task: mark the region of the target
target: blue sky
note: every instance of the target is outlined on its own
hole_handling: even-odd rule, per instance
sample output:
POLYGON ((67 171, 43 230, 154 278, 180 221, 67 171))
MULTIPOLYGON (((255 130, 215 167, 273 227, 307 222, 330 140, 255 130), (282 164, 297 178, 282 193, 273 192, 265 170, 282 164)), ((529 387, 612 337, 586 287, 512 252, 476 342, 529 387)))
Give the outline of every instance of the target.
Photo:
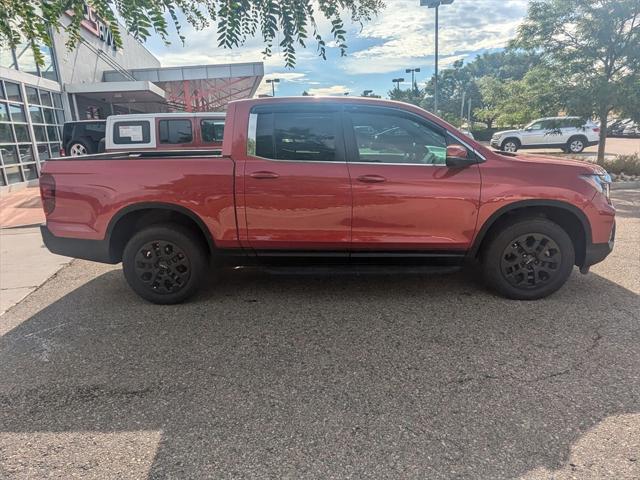
MULTIPOLYGON (((249 39, 243 47, 231 50, 217 47, 215 28, 199 31, 185 28, 186 42, 184 46, 177 40, 167 47, 156 39, 149 40, 147 46, 161 61, 163 66, 225 63, 251 61, 263 61, 265 65, 265 78, 279 77, 282 81, 277 87, 276 96, 299 95, 305 90, 313 94, 326 95, 340 95, 347 91, 357 95, 367 88, 385 96, 392 85, 391 78, 404 77, 409 87, 411 74, 405 74, 405 68, 422 68, 416 79, 421 82, 432 75, 434 67, 434 10, 419 6, 419 0, 386 0, 386 8, 364 26, 347 24, 348 56, 340 57, 338 50, 329 43, 326 61, 317 56, 315 43, 309 39, 307 49, 299 48, 297 55, 298 61, 295 69, 286 69, 282 58, 274 47, 274 56, 264 59, 260 53, 264 47, 260 39, 249 39)), ((515 34, 517 27, 526 13, 527 0, 455 0, 453 4, 440 7, 440 69, 445 68, 458 59, 471 60, 478 54, 502 48, 515 34)), ((320 16, 318 20, 321 32, 328 43, 331 39, 329 22, 320 16)), ((270 86, 263 81, 258 93, 270 93, 270 86)))

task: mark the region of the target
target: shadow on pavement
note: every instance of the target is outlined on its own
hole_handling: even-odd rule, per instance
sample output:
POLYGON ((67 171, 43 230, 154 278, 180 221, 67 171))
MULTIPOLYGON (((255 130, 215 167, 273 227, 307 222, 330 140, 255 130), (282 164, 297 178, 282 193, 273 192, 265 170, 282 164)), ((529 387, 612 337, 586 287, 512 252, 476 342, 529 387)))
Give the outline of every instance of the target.
MULTIPOLYGON (((563 290, 543 302, 512 302, 490 295, 463 275, 436 277, 287 277, 235 273, 214 284, 194 302, 182 306, 162 307, 143 303, 128 290, 119 271, 108 271, 49 305, 0 338, 0 434, 19 434, 35 442, 42 433, 64 433, 67 439, 80 432, 160 432, 150 448, 148 478, 269 477, 513 478, 531 471, 560 469, 569 461, 571 445, 607 417, 637 413, 640 409, 640 331, 638 295, 597 275, 574 276, 563 290)), ((0 471, 11 476, 19 455, 6 442, 0 450, 0 471)), ((84 265, 78 262, 62 272, 60 282, 84 265)), ((105 439, 105 453, 119 443, 118 435, 105 439)), ((106 468, 97 461, 77 467, 86 470, 106 468)), ((58 436, 48 453, 65 450, 58 436)), ((74 468, 78 460, 71 458, 65 468, 74 468)), ((133 453, 120 461, 135 461, 133 453)), ((46 462, 47 457, 23 462, 46 462)))

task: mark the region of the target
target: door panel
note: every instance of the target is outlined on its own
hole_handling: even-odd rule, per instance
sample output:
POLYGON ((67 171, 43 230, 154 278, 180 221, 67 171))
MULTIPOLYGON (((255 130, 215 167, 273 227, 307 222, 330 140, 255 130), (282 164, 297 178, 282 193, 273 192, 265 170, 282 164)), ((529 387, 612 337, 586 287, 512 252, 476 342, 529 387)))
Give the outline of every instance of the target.
POLYGON ((452 169, 444 166, 447 137, 443 130, 417 118, 406 119, 401 112, 375 109, 361 109, 346 113, 349 170, 353 192, 352 249, 401 250, 463 250, 469 247, 475 231, 480 197, 480 174, 478 165, 460 169, 452 169), (388 136, 391 129, 394 133, 393 138, 388 136))
POLYGON ((255 129, 254 139, 248 139, 255 142, 255 154, 247 156, 244 166, 244 203, 249 246, 257 250, 265 249, 336 250, 347 252, 351 234, 351 189, 348 171, 344 156, 344 148, 338 114, 334 112, 304 110, 300 111, 251 114, 250 127, 255 129))
POLYGON ((477 165, 462 169, 452 170, 446 167, 434 167, 414 165, 380 165, 350 164, 349 168, 353 183, 354 196, 352 238, 353 249, 448 249, 455 250, 468 248, 474 235, 479 202, 480 177, 477 165), (385 182, 365 183, 357 180, 362 176, 376 176, 385 178, 385 182))

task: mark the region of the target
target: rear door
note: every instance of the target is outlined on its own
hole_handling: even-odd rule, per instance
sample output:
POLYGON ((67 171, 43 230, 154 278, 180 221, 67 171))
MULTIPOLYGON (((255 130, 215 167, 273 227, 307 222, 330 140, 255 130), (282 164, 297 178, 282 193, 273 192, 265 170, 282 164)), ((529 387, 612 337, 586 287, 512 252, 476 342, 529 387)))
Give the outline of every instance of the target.
POLYGON ((244 203, 248 244, 257 251, 278 249, 313 250, 330 250, 347 255, 351 232, 351 187, 344 151, 344 143, 338 107, 302 104, 254 106, 249 118, 247 158, 244 164, 244 203))
POLYGON ((452 169, 445 166, 446 144, 459 143, 448 136, 445 130, 416 115, 395 108, 354 106, 346 109, 345 115, 348 162, 353 193, 352 246, 354 252, 365 250, 388 251, 407 250, 432 251, 463 251, 469 247, 475 231, 480 197, 480 175, 478 164, 465 168, 452 169))

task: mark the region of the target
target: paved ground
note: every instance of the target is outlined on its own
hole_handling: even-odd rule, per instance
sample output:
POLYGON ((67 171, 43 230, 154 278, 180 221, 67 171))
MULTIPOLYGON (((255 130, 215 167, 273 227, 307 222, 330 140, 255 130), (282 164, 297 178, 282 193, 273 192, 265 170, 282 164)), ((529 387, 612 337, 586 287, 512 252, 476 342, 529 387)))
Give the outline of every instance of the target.
POLYGON ((41 204, 39 193, 39 188, 35 187, 23 188, 8 192, 2 192, 0 195, 0 228, 39 224, 45 221, 44 213, 41 204))
POLYGON ((52 254, 44 247, 38 226, 30 228, 20 228, 0 229, 0 315, 32 292, 58 271, 61 267, 69 263, 72 259, 52 254))
POLYGON ((126 287, 120 270, 77 260, 0 319, 0 478, 138 478, 460 478, 497 479, 640 478, 640 194, 636 191, 618 191, 619 235, 615 252, 586 277, 575 272, 568 285, 549 299, 532 303, 509 301, 493 296, 463 274, 440 277, 283 277, 235 273, 213 284, 194 301, 183 306, 163 307, 143 303, 126 287))

